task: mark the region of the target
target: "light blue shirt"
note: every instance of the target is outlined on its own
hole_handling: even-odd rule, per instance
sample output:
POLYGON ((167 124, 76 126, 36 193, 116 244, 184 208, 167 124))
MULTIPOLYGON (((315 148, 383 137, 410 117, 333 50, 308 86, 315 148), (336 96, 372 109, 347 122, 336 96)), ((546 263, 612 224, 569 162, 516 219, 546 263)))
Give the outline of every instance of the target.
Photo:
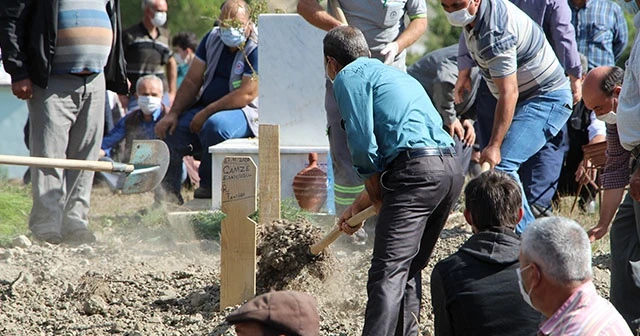
POLYGON ((426 147, 453 147, 453 139, 442 129, 442 120, 420 83, 412 77, 375 59, 362 57, 354 61, 341 70, 336 77, 333 86, 334 92, 343 121, 349 148, 356 173, 364 180, 377 172, 383 172, 400 152, 408 149, 426 147))

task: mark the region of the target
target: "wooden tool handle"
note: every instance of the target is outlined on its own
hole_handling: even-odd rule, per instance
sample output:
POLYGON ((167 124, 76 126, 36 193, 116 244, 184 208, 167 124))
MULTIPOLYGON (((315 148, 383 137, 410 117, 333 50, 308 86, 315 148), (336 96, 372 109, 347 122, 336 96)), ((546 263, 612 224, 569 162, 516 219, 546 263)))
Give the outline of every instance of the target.
POLYGON ((347 25, 348 23, 345 15, 337 0, 329 0, 329 5, 337 20, 341 22, 342 24, 347 25))
POLYGON ((38 157, 22 156, 0 155, 0 164, 6 164, 26 166, 31 166, 47 168, 60 168, 67 169, 86 170, 108 172, 119 172, 130 173, 135 169, 133 165, 103 161, 91 161, 68 159, 59 159, 38 157))
POLYGON ((482 163, 481 168, 481 172, 485 172, 491 169, 491 164, 488 162, 486 161, 482 163))
MULTIPOLYGON (((310 253, 315 256, 319 254, 328 246, 341 236, 342 232, 336 225, 322 240, 317 243, 310 246, 310 253)), ((360 224, 360 223, 376 214, 376 211, 373 205, 372 205, 353 216, 346 221, 349 226, 354 227, 360 224)))

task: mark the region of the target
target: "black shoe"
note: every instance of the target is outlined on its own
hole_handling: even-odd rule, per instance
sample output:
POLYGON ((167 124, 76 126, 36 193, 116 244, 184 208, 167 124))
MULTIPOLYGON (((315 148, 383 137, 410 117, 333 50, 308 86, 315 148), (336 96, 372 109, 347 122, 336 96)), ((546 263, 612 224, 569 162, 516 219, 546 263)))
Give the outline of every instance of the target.
POLYGON ((90 244, 96 241, 96 237, 90 230, 86 229, 79 229, 69 234, 64 237, 64 242, 71 245, 75 245, 90 244))
POLYGON ((52 244, 57 245, 61 244, 63 239, 61 235, 57 233, 49 232, 51 233, 39 234, 33 234, 33 238, 36 240, 49 243, 52 244))
POLYGON ((212 198, 212 193, 211 189, 206 188, 202 187, 200 187, 194 191, 194 198, 203 199, 208 199, 212 198))

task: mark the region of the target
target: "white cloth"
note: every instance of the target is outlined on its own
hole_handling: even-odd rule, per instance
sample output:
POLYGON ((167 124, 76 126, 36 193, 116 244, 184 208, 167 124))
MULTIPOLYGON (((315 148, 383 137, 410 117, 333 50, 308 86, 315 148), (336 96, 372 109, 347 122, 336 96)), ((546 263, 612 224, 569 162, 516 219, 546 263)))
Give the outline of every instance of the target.
POLYGON ((595 137, 600 135, 602 136, 606 136, 606 126, 605 122, 598 119, 597 119, 595 114, 592 110, 590 113, 590 124, 587 129, 589 141, 592 141, 595 137))
MULTIPOLYGON (((640 98, 640 60, 640 34, 636 34, 635 40, 631 50, 629 58, 626 63, 626 68, 621 92, 618 99, 617 118, 618 131, 621 144, 625 149, 630 151, 640 144, 640 112, 640 98)), ((634 16, 634 24, 636 29, 640 29, 640 12, 634 16)))

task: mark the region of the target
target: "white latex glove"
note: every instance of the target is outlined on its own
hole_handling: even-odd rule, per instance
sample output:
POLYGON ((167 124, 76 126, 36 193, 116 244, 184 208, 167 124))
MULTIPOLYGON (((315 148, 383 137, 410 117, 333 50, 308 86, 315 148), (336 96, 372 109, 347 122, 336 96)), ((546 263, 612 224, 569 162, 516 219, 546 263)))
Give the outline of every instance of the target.
POLYGON ((384 63, 388 65, 391 65, 394 61, 398 53, 398 47, 399 49, 397 42, 392 42, 388 44, 381 51, 380 53, 385 56, 385 60, 384 63))

